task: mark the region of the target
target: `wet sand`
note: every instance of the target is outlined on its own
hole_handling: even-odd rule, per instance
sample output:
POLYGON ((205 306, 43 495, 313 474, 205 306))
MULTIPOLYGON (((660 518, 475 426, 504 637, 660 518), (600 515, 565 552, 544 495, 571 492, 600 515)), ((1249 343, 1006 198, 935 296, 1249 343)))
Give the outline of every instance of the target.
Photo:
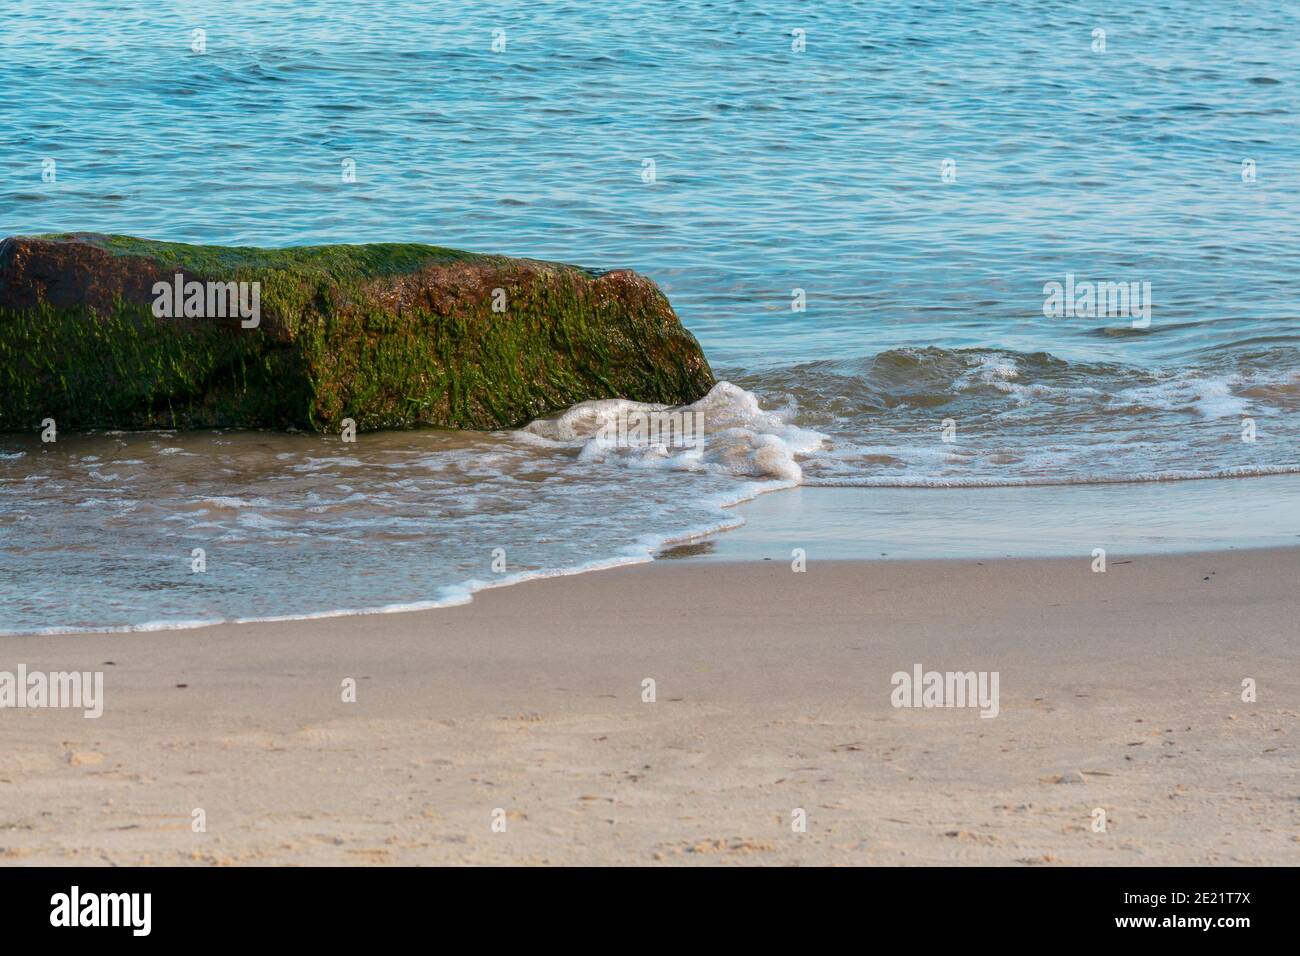
POLYGON ((1090 558, 810 563, 798 574, 785 562, 665 561, 481 592, 470 606, 422 612, 132 634, 13 637, 0 641, 0 669, 105 671, 105 714, 95 721, 70 710, 0 710, 0 861, 22 864, 696 863, 831 864, 1300 864, 1300 804, 1296 795, 1300 549, 1123 558, 1096 574, 1090 558), (999 672, 999 715, 988 720, 973 708, 893 708, 891 674, 924 670, 999 672), (1258 701, 1241 700, 1244 679, 1256 681, 1258 701), (655 702, 643 702, 643 679, 655 680, 655 702), (347 678, 356 681, 356 702, 342 701, 347 678), (805 811, 806 833, 791 825, 805 811))

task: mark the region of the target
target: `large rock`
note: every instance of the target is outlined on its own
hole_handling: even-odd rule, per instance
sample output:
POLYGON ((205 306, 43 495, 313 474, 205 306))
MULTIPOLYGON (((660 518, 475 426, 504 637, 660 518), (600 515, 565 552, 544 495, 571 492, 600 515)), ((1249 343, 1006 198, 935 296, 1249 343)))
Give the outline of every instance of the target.
POLYGON ((422 424, 480 429, 511 427, 585 400, 616 397, 667 404, 689 403, 705 395, 715 380, 698 344, 653 282, 631 271, 594 272, 569 265, 475 254, 414 244, 338 245, 273 249, 197 246, 91 234, 6 238, 0 245, 0 431, 35 429, 47 416, 66 429, 114 428, 293 427, 336 432, 348 417, 362 430, 422 424), (214 294, 190 298, 190 316, 184 314, 185 296, 168 311, 179 273, 182 293, 195 281, 214 294), (226 308, 227 282, 244 283, 246 312, 226 308))

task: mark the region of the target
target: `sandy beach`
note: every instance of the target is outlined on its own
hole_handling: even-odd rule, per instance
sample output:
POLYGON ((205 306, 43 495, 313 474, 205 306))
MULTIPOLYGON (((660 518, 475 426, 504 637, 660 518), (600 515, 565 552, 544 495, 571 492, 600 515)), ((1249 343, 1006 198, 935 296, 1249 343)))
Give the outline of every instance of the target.
POLYGON ((480 592, 470 605, 434 611, 141 633, 3 638, 0 669, 104 671, 104 716, 49 709, 0 710, 0 861, 10 864, 988 864, 1003 865, 1300 864, 1296 779, 1300 549, 1262 549, 1118 559, 1096 574, 1089 558, 922 561, 810 561, 802 574, 785 561, 670 560, 480 592), (999 673, 998 716, 970 708, 894 708, 890 675, 914 669, 999 673), (1242 701, 1243 680, 1256 682, 1257 701, 1242 701), (654 679, 654 703, 643 701, 645 678, 654 679), (355 680, 356 702, 344 702, 346 680, 355 680))

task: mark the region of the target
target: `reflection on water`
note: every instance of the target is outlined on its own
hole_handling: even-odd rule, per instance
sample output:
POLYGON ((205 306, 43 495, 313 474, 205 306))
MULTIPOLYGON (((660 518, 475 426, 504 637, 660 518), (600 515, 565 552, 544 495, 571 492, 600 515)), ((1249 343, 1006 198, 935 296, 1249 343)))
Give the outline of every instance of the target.
POLYGON ((711 540, 715 546, 694 556, 719 560, 745 560, 761 557, 790 562, 792 548, 805 548, 809 568, 817 560, 887 558, 891 559, 978 558, 1056 556, 1078 557, 1088 568, 1094 549, 1105 549, 1108 557, 1235 548, 1300 546, 1300 476, 1262 478, 1180 482, 1170 484, 1086 485, 1029 488, 865 489, 804 487, 744 503, 733 510, 748 522, 740 528, 711 540))

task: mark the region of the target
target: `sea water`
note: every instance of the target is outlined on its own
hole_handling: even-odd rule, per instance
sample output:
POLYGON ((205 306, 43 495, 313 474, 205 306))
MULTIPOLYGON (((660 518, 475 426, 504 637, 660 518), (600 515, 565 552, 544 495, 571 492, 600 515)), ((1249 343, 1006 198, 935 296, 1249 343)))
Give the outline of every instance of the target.
MULTIPOLYGON (((1243 483, 1300 472, 1300 124, 1300 7, 1278 4, 895 3, 568 3, 226 2, 26 4, 0 1, 0 235, 86 230, 178 241, 274 246, 331 242, 411 241, 644 272, 661 284, 724 382, 699 404, 706 438, 688 448, 626 447, 603 438, 628 403, 591 403, 514 432, 468 433, 427 430, 336 436, 245 432, 0 435, 0 632, 156 627, 459 603, 483 586, 646 559, 665 545, 739 524, 734 503, 790 486, 991 489, 990 515, 1020 486, 1118 486, 1107 500, 1153 516, 1181 493, 1126 495, 1122 488, 1187 488, 1186 479, 1210 479, 1226 514, 1243 483)), ((946 540, 930 517, 910 527, 901 506, 886 538, 946 540)), ((1052 551, 1052 536, 1028 530, 1020 544, 1052 551)), ((991 555, 1010 547, 1007 533, 990 532, 991 555)))

